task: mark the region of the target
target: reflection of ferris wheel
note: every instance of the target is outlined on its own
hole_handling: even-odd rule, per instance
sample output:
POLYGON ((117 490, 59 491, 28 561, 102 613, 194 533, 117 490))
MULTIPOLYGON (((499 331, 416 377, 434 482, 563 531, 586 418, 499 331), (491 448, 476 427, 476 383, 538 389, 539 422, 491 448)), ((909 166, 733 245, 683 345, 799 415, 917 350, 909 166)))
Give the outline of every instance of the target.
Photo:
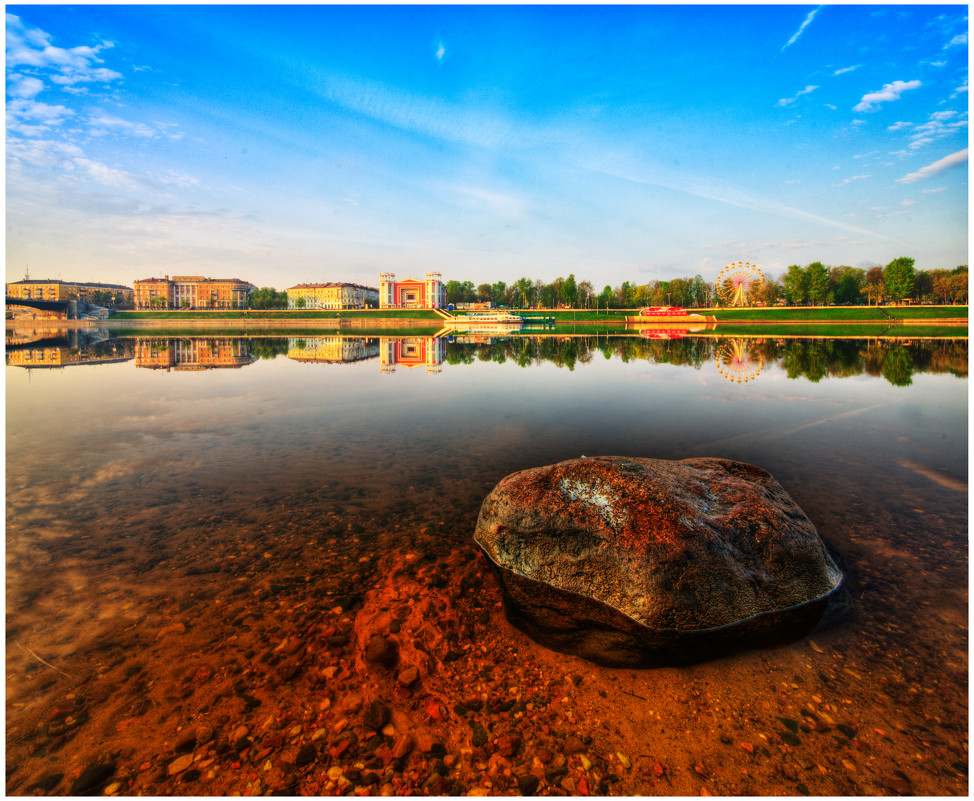
POLYGON ((760 288, 764 282, 764 276, 756 266, 746 262, 738 262, 725 266, 718 275, 716 283, 716 291, 724 302, 730 306, 742 306, 747 305, 750 293, 760 288))
POLYGON ((741 383, 757 378, 763 367, 763 361, 759 355, 752 356, 746 339, 732 339, 720 345, 715 360, 719 374, 730 382, 741 383))

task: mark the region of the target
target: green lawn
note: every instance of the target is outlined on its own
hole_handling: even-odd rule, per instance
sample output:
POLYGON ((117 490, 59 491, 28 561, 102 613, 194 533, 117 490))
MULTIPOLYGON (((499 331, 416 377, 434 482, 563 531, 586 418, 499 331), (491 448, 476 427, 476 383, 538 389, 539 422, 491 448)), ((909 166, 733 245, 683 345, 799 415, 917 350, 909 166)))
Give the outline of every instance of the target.
MULTIPOLYGON (((968 319, 968 306, 885 306, 881 307, 792 307, 713 309, 692 309, 687 311, 716 317, 718 321, 799 321, 820 324, 830 322, 882 322, 891 319, 968 319)), ((328 321, 343 319, 400 319, 429 320, 435 324, 440 318, 431 310, 396 310, 301 311, 297 310, 267 311, 260 310, 240 311, 129 311, 116 313, 111 320, 168 320, 190 322, 196 319, 225 319, 244 323, 248 320, 273 320, 306 319, 328 321)), ((638 309, 583 310, 515 310, 529 321, 533 318, 553 318, 559 323, 622 323, 626 317, 638 315, 638 309)))

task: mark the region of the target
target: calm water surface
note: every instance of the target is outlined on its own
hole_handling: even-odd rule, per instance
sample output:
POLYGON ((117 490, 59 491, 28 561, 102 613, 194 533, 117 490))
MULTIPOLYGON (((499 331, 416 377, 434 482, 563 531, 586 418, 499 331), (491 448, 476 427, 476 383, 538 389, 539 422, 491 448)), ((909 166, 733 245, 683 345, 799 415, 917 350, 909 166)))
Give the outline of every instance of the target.
POLYGON ((650 339, 631 337, 294 338, 162 337, 72 341, 8 350, 6 374, 7 792, 65 794, 100 767, 97 785, 114 794, 402 793, 522 793, 531 774, 544 794, 957 794, 967 794, 967 341, 650 339), (714 456, 751 462, 773 473, 847 562, 855 615, 795 645, 678 670, 614 671, 545 651, 508 626, 498 608, 497 587, 470 540, 481 500, 503 475, 582 455, 630 455, 667 459, 714 456), (408 688, 362 659, 363 642, 379 629, 400 642, 400 671, 415 656, 422 680, 408 688), (393 711, 384 734, 359 718, 374 698, 393 711), (406 732, 416 741, 407 756, 383 758, 406 732), (510 729, 521 744, 511 753, 499 739, 510 729), (580 738, 589 767, 566 744, 580 738))

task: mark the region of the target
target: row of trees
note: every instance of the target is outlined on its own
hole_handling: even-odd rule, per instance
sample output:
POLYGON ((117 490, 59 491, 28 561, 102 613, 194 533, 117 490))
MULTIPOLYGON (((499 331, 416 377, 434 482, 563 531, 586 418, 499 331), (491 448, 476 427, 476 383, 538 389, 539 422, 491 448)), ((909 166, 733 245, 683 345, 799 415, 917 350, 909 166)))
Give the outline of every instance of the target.
POLYGON ((930 302, 945 304, 967 303, 967 264, 951 270, 942 269, 916 271, 913 258, 901 257, 893 260, 885 267, 876 267, 866 270, 846 266, 827 267, 816 261, 804 268, 797 265, 790 266, 779 282, 769 282, 757 292, 763 301, 782 298, 791 305, 858 305, 864 302, 872 305, 888 300, 899 303, 908 300, 915 303, 930 302))
MULTIPOLYGON (((883 301, 952 304, 967 303, 967 264, 952 269, 916 270, 914 258, 900 257, 883 266, 866 270, 849 266, 827 266, 817 261, 805 266, 793 265, 777 279, 768 276, 751 291, 747 301, 753 305, 874 305, 883 301)), ((616 287, 605 285, 599 292, 589 280, 577 280, 573 273, 550 282, 522 277, 509 284, 503 281, 476 285, 471 281, 450 280, 445 285, 446 303, 489 302, 513 308, 634 308, 670 305, 692 308, 721 305, 720 287, 698 275, 640 285, 627 281, 616 287)), ((287 293, 263 286, 249 295, 249 307, 255 309, 287 309, 287 293)))
MULTIPOLYGON (((825 266, 819 261, 805 266, 793 265, 778 279, 767 277, 751 291, 748 302, 755 305, 850 305, 875 304, 885 301, 904 302, 967 303, 967 264, 951 270, 915 270, 913 258, 900 257, 885 266, 866 270, 849 266, 825 266)), ((509 285, 502 281, 475 286, 473 282, 448 281, 445 286, 447 303, 494 301, 496 305, 513 307, 628 308, 670 305, 689 307, 709 307, 721 304, 720 287, 706 281, 699 275, 638 285, 627 281, 616 287, 606 285, 598 294, 590 280, 577 281, 573 273, 566 278, 559 277, 550 283, 523 277, 509 285)))

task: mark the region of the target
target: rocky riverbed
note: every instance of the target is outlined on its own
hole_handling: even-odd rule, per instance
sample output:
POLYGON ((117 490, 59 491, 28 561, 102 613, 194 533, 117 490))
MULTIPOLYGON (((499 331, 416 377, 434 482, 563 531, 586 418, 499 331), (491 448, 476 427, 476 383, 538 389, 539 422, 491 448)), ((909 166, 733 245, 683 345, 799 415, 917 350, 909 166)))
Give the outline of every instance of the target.
POLYGON ((963 665, 947 669, 936 653, 916 651, 910 661, 891 658, 887 643, 900 625, 820 632, 795 645, 677 669, 636 670, 604 668, 543 649, 504 621, 497 586, 485 558, 472 549, 442 557, 412 549, 351 565, 329 575, 271 575, 256 583, 218 570, 206 589, 169 610, 130 620, 123 609, 90 636, 89 661, 60 667, 8 641, 7 794, 206 795, 790 795, 967 794, 966 699, 956 694, 966 681, 963 665))

